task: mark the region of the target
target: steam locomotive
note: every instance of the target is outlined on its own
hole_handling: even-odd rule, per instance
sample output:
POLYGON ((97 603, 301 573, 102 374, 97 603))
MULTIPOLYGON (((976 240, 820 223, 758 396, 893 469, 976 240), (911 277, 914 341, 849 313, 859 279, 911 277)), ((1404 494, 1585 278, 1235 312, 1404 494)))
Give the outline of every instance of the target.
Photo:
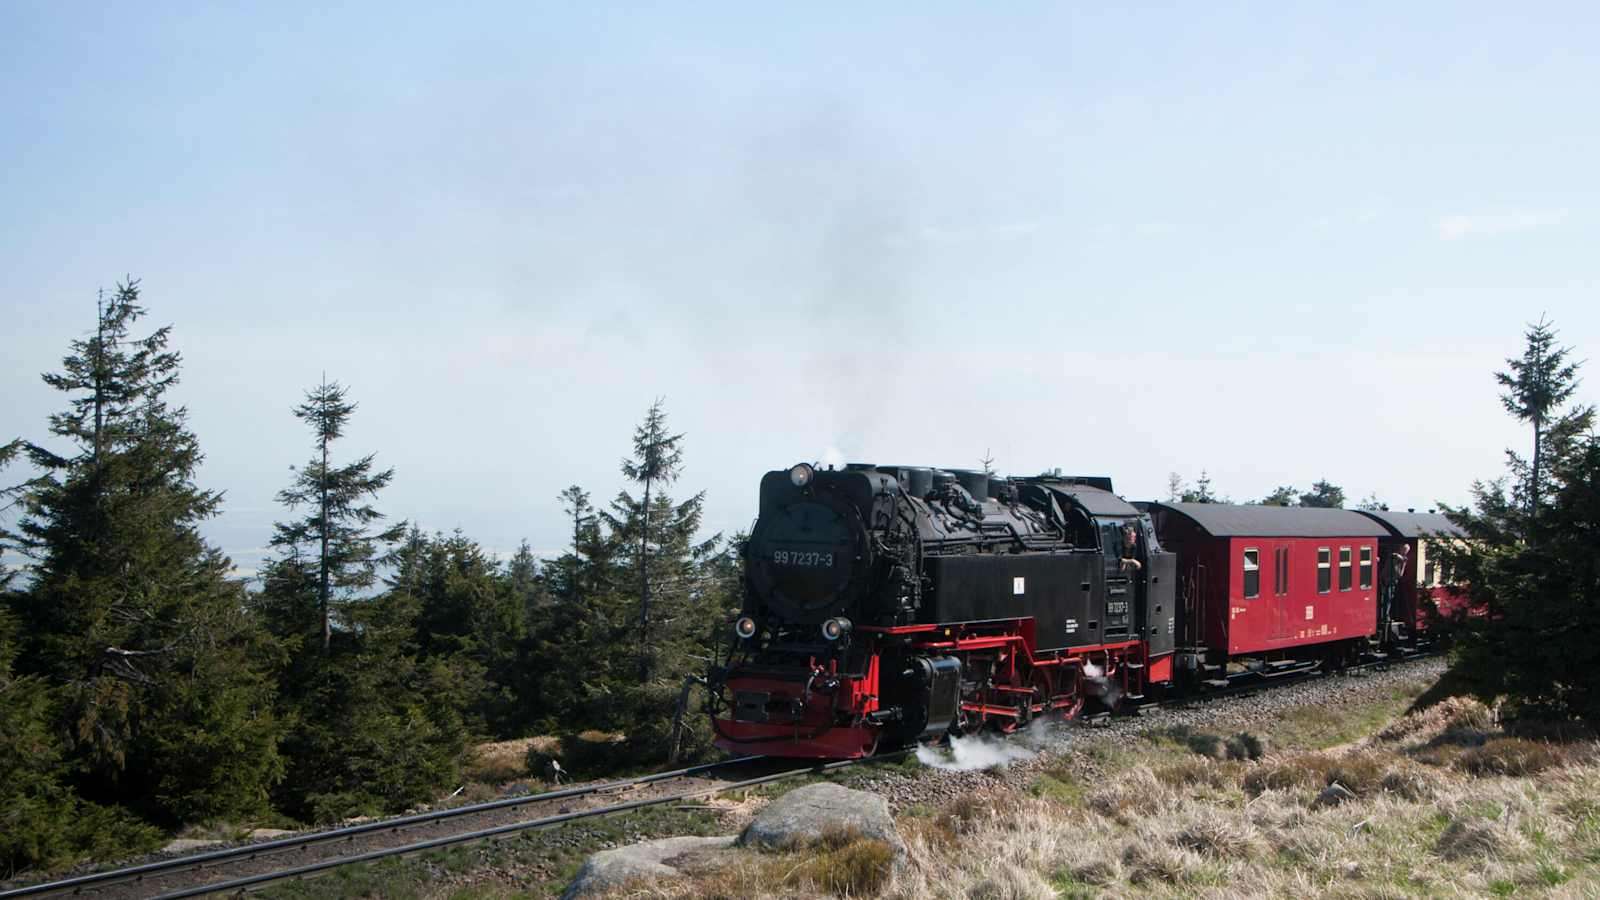
POLYGON ((1224 684, 1236 676, 1266 677, 1383 652, 1385 636, 1413 640, 1418 621, 1393 621, 1398 552, 1383 557, 1383 586, 1373 583, 1382 536, 1394 537, 1380 520, 1349 511, 1126 502, 1105 477, 1002 478, 978 471, 853 464, 836 471, 801 463, 762 477, 758 517, 745 550, 745 598, 725 657, 708 674, 711 720, 718 746, 734 752, 796 757, 851 758, 952 734, 1015 730, 1042 716, 1142 704, 1158 693, 1224 684))

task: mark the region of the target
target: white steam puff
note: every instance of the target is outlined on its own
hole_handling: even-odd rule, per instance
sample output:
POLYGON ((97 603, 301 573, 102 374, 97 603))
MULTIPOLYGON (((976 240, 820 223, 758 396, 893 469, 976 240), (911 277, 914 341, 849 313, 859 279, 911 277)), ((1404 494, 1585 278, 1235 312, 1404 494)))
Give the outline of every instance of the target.
POLYGON ((917 759, 924 764, 941 770, 960 772, 1003 767, 1014 761, 1029 759, 1035 755, 1034 751, 1019 745, 986 735, 951 738, 948 749, 925 745, 918 748, 916 752, 917 759))

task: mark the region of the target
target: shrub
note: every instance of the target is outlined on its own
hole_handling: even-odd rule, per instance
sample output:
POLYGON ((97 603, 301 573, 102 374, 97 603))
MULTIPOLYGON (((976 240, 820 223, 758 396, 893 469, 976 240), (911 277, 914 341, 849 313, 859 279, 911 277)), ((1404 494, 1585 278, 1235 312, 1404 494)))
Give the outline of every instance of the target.
POLYGON ((1131 770, 1123 778, 1114 780, 1089 797, 1089 806, 1101 814, 1120 822, 1126 822, 1136 818, 1154 815, 1161 811, 1163 796, 1169 793, 1149 769, 1142 765, 1131 770))
POLYGON ((1163 767, 1154 774, 1161 783, 1179 789, 1205 787, 1215 790, 1224 790, 1237 785, 1243 768, 1239 763, 1230 761, 1217 762, 1205 759, 1189 759, 1163 767))
POLYGON ((1229 859, 1246 859, 1258 856, 1263 852, 1265 844, 1258 832, 1249 824, 1222 818, 1212 817, 1192 823, 1175 836, 1174 841, 1179 846, 1207 856, 1229 859))
POLYGON ((1508 776, 1521 776, 1534 774, 1569 763, 1569 754, 1556 745, 1513 737, 1504 737, 1491 740, 1480 746, 1468 749, 1458 755, 1454 761, 1454 768, 1477 777, 1501 775, 1508 776))
POLYGON ((1479 819, 1453 820, 1441 834, 1434 847, 1434 853, 1448 860, 1477 859, 1486 856, 1505 856, 1520 850, 1523 842, 1516 832, 1502 823, 1479 819))
POLYGON ((564 761, 562 765, 574 773, 584 773, 575 777, 591 777, 598 772, 609 772, 631 760, 626 735, 590 729, 574 735, 563 736, 561 743, 561 757, 564 761))
POLYGON ((1332 763, 1330 759, 1318 754, 1304 754, 1270 765, 1258 767, 1246 774, 1241 784, 1242 789, 1251 796, 1257 796, 1269 790, 1285 790, 1325 786, 1327 773, 1332 763))
POLYGON ((793 886, 813 886, 836 896, 869 896, 877 893, 888 883, 894 860, 894 850, 888 843, 879 840, 862 838, 854 829, 831 829, 819 838, 814 855, 804 861, 790 873, 784 882, 793 886))
POLYGON ((1252 798, 1270 790, 1319 789, 1338 784, 1359 797, 1385 791, 1391 791, 1407 797, 1431 795, 1433 785, 1412 769, 1394 767, 1393 761, 1375 753, 1351 753, 1342 756, 1332 757, 1320 754, 1306 754, 1283 760, 1275 764, 1259 766, 1246 773, 1240 785, 1252 798))
POLYGON ((1181 851, 1168 846, 1140 841, 1128 845, 1123 852, 1122 865, 1130 882, 1137 884, 1160 882, 1179 884, 1185 881, 1189 870, 1189 863, 1181 851))

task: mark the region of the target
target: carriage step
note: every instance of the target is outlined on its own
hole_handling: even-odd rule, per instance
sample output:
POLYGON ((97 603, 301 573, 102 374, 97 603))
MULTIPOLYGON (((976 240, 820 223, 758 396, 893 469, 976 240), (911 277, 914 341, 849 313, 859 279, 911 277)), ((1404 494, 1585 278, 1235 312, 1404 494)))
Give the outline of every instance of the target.
POLYGON ((1140 704, 1145 700, 1145 695, 1141 694, 1128 694, 1123 697, 1125 703, 1140 704))
POLYGON ((1208 687, 1219 688, 1228 687, 1230 683, 1227 679, 1207 679, 1202 683, 1208 687))
POLYGON ((1279 671, 1304 667, 1306 665, 1303 661, 1287 660, 1272 661, 1267 663, 1267 668, 1279 671))
POLYGON ((1124 667, 1127 668, 1136 670, 1145 668, 1145 664, 1141 662, 1134 662, 1130 661, 1124 663, 1124 667))

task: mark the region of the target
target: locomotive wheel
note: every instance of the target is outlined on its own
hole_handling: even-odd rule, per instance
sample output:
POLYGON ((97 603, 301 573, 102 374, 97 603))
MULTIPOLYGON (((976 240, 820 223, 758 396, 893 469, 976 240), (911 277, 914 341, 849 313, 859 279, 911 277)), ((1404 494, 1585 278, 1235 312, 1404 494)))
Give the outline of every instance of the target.
POLYGON ((1074 718, 1081 712, 1084 706, 1084 694, 1080 672, 1074 672, 1064 680, 1068 683, 1063 686, 1063 693, 1057 697, 1057 701, 1066 700, 1067 702, 1058 709, 1063 718, 1074 718))
POLYGON ((1053 680, 1050 670, 1042 667, 1035 667, 1031 673, 1029 683, 1034 693, 1032 702, 1041 706, 1044 713, 1048 713, 1054 696, 1054 689, 1053 680))

